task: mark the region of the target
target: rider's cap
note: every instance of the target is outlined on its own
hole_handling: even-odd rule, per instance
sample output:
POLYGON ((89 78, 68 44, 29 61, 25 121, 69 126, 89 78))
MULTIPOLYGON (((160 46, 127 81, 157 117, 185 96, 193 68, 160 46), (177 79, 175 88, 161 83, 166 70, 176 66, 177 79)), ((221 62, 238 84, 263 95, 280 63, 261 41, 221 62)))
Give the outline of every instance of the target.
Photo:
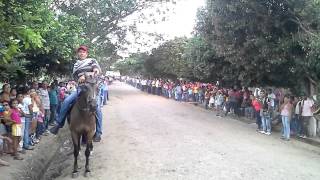
POLYGON ((82 45, 77 49, 77 53, 78 52, 81 50, 88 52, 88 47, 83 45, 82 45))

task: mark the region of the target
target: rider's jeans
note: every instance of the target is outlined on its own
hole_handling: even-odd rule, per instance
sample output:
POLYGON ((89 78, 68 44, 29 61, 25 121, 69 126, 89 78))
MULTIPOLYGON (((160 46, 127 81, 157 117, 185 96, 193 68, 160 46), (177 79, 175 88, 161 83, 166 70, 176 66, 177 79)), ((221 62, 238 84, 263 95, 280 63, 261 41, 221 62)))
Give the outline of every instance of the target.
POLYGON ((79 92, 75 91, 73 92, 68 96, 67 96, 61 104, 60 112, 57 118, 57 122, 60 128, 62 128, 64 126, 65 122, 66 116, 71 106, 72 106, 76 99, 78 95, 78 93, 79 92))

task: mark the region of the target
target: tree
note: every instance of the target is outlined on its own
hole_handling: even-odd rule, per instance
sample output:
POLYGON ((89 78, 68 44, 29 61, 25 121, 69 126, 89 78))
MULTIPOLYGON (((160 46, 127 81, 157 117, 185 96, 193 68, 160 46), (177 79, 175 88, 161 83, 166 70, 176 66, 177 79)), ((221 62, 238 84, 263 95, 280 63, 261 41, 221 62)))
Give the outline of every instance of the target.
POLYGON ((319 2, 314 0, 302 0, 298 1, 286 0, 273 1, 273 0, 262 1, 242 0, 244 1, 231 0, 227 1, 221 0, 208 0, 206 9, 200 10, 198 18, 198 23, 196 29, 197 34, 205 39, 213 48, 216 53, 228 66, 223 68, 216 68, 218 74, 224 74, 223 79, 235 82, 239 81, 244 85, 270 85, 286 87, 294 87, 298 81, 302 80, 307 77, 311 77, 314 79, 319 79, 319 75, 315 69, 316 64, 319 62, 316 53, 320 51, 316 43, 319 36, 319 2))

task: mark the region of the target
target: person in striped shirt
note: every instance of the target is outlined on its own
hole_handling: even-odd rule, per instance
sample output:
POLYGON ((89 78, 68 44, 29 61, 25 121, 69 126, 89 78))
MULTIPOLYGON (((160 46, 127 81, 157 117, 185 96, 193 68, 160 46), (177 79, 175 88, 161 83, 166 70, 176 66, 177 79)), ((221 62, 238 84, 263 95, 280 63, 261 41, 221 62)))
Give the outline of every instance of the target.
MULTIPOLYGON (((93 72, 97 75, 101 74, 101 69, 98 63, 95 59, 91 58, 88 58, 88 48, 85 46, 80 46, 77 51, 77 52, 79 59, 74 65, 72 74, 74 79, 80 83, 86 82, 85 81, 85 73, 89 72, 93 72)), ((79 89, 78 91, 73 92, 67 97, 66 97, 61 106, 60 112, 57 118, 57 122, 58 124, 51 129, 50 128, 50 132, 53 134, 57 134, 60 128, 64 126, 67 114, 72 106, 74 104, 79 93, 79 89)), ((100 141, 102 132, 101 131, 101 124, 102 118, 101 107, 100 109, 99 104, 98 102, 97 115, 97 128, 95 137, 95 141, 100 141)))

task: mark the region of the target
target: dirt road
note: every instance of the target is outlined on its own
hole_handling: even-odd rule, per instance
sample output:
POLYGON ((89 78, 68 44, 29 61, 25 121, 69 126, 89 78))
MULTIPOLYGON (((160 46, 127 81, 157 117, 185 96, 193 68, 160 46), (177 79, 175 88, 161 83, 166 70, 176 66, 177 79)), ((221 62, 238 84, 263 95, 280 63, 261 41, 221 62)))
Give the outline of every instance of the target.
MULTIPOLYGON (((104 107, 104 130, 103 141, 95 145, 92 161, 92 178, 85 178, 81 175, 77 179, 111 180, 180 180, 243 179, 248 180, 253 179, 265 180, 275 179, 280 180, 307 179, 305 180, 320 179, 320 149, 294 140, 287 142, 280 140, 277 134, 270 136, 262 135, 255 132, 255 126, 227 118, 217 118, 214 113, 189 104, 180 103, 160 97, 146 94, 122 83, 116 83, 110 87, 111 100, 108 105, 104 107)), ((71 179, 71 167, 63 169, 63 175, 59 179, 71 179)), ((71 163, 74 157, 70 156, 63 163, 71 163)))

